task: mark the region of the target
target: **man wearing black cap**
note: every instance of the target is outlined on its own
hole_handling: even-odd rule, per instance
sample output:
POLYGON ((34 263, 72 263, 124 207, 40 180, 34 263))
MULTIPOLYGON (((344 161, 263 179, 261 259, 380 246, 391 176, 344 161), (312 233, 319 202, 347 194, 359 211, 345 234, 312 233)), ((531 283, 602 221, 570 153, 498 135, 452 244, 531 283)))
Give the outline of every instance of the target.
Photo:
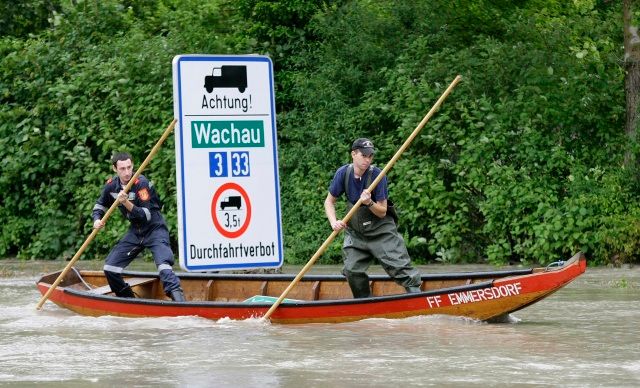
POLYGON ((398 233, 394 219, 387 212, 388 189, 386 176, 382 178, 372 193, 367 190, 370 184, 380 174, 381 170, 371 165, 375 151, 372 141, 365 138, 359 138, 354 141, 351 148, 352 164, 342 166, 336 171, 324 203, 325 212, 333 230, 345 230, 343 250, 344 254, 344 267, 342 272, 346 277, 355 298, 363 298, 371 296, 368 276, 366 272, 374 258, 379 260, 384 270, 399 284, 409 292, 420 292, 421 278, 419 273, 412 265, 402 236, 398 233), (348 211, 360 198, 362 204, 347 224, 336 218, 335 202, 344 192, 346 196, 348 211))

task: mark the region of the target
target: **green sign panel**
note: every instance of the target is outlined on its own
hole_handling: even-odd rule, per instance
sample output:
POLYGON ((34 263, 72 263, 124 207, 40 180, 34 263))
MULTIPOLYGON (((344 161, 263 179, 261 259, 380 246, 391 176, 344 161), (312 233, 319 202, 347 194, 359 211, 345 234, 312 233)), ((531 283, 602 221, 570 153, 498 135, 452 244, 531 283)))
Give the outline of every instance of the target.
POLYGON ((249 120, 245 121, 192 121, 191 126, 192 148, 214 148, 265 147, 264 130, 264 125, 263 121, 257 120, 249 120))

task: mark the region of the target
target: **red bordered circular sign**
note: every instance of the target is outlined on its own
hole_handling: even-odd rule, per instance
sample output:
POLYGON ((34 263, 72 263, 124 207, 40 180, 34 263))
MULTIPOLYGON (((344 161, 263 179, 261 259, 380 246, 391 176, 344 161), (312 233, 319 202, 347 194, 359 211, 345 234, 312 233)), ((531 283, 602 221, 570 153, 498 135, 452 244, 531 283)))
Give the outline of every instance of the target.
POLYGON ((242 235, 247 229, 249 225, 251 217, 251 203, 245 190, 238 184, 229 182, 220 186, 213 196, 211 204, 211 214, 214 225, 217 231, 224 236, 230 238, 236 238, 242 235))

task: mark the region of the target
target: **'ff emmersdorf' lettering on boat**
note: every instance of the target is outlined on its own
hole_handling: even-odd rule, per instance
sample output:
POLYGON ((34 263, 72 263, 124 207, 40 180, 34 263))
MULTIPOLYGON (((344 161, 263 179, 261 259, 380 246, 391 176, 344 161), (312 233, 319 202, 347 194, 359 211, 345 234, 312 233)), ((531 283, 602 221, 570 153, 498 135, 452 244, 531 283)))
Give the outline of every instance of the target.
POLYGON ((192 148, 216 148, 239 147, 245 148, 250 147, 265 147, 264 130, 264 125, 263 121, 257 120, 248 120, 244 121, 191 121, 192 148))
POLYGON ((198 247, 192 244, 190 246, 190 259, 216 259, 239 258, 262 257, 267 257, 275 254, 275 242, 263 244, 263 242, 259 242, 258 244, 248 245, 241 243, 238 246, 230 243, 224 245, 220 243, 205 247, 198 247))
MULTIPOLYGON (((521 294, 522 286, 519 281, 517 283, 507 284, 495 287, 484 288, 475 290, 457 292, 447 294, 446 296, 450 305, 455 305, 492 300, 521 294)), ((438 295, 427 297, 427 302, 430 308, 433 307, 440 307, 442 303, 442 297, 438 295)))

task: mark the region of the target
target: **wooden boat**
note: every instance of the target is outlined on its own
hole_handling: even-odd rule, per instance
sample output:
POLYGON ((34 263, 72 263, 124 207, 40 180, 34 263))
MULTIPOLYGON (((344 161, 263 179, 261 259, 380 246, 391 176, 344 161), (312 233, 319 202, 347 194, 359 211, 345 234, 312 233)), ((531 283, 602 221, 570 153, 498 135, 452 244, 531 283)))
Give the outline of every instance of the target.
MULTIPOLYGON (((423 315, 440 314, 465 317, 485 321, 499 320, 552 294, 583 273, 586 268, 586 258, 579 252, 569 260, 540 268, 478 272, 423 274, 422 292, 408 294, 385 275, 371 275, 372 298, 353 299, 346 281, 342 275, 306 275, 299 281, 270 317, 271 322, 283 324, 326 323, 348 322, 369 318, 400 318, 423 315)), ((157 273, 127 272, 123 274, 138 298, 121 298, 113 296, 102 271, 79 271, 73 268, 51 294, 49 300, 62 307, 86 316, 157 317, 184 316, 197 316, 215 320, 226 318, 237 320, 262 317, 292 281, 295 275, 281 274, 231 274, 183 273, 179 274, 187 302, 173 302, 164 295, 157 273)), ((60 273, 43 275, 37 282, 38 289, 44 296, 60 273)))

